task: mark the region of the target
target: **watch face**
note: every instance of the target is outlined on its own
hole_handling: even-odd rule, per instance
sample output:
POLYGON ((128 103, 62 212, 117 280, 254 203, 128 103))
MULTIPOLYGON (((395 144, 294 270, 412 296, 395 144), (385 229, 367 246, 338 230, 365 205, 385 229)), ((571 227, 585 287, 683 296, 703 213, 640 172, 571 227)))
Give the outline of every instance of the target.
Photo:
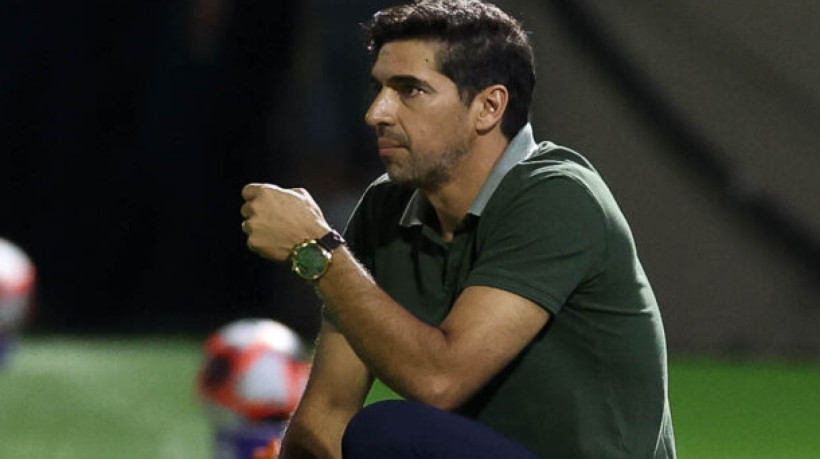
POLYGON ((313 241, 309 241, 298 246, 294 251, 292 259, 292 267, 295 272, 303 278, 310 280, 318 279, 327 269, 331 256, 328 251, 313 241))

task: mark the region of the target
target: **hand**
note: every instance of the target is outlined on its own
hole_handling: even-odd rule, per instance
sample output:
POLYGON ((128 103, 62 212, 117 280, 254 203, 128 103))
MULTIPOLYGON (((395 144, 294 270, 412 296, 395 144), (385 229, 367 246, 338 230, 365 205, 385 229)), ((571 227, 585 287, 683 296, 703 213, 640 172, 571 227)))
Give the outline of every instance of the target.
POLYGON ((286 260, 295 246, 309 239, 318 239, 331 230, 320 209, 308 192, 302 188, 286 189, 270 184, 251 183, 245 186, 242 191, 243 198, 246 202, 241 208, 241 214, 245 219, 242 224, 242 229, 248 236, 247 245, 253 251, 267 258, 278 261, 286 260))

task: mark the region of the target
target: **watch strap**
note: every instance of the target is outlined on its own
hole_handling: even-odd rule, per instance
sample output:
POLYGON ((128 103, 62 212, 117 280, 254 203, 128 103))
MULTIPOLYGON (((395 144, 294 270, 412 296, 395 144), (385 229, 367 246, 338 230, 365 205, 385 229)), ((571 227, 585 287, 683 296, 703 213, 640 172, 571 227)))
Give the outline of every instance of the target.
POLYGON ((345 241, 339 233, 332 228, 327 234, 316 240, 317 243, 326 249, 331 252, 341 245, 345 243, 345 241))

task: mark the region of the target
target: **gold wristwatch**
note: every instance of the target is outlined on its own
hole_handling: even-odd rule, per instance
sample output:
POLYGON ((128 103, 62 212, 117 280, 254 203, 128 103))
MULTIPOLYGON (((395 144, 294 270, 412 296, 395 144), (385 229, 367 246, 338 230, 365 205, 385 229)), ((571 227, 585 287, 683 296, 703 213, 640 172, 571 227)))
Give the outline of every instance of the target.
POLYGON ((333 258, 333 250, 345 242, 341 235, 332 228, 328 233, 318 239, 311 239, 296 245, 292 250, 290 256, 292 270, 303 279, 310 281, 316 281, 322 277, 328 270, 333 258))

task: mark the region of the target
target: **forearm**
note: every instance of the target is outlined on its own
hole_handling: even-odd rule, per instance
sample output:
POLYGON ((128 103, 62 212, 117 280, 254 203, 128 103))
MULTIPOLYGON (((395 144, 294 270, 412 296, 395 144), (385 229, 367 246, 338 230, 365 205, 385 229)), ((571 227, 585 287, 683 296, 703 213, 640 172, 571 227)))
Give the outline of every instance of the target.
POLYGON ((340 247, 334 254, 333 265, 317 285, 318 292, 337 317, 338 326, 356 353, 374 374, 403 396, 436 405, 447 405, 439 399, 445 397, 451 382, 449 372, 454 366, 449 363, 450 349, 447 335, 440 329, 429 325, 417 319, 379 287, 368 273, 345 247, 340 247))

